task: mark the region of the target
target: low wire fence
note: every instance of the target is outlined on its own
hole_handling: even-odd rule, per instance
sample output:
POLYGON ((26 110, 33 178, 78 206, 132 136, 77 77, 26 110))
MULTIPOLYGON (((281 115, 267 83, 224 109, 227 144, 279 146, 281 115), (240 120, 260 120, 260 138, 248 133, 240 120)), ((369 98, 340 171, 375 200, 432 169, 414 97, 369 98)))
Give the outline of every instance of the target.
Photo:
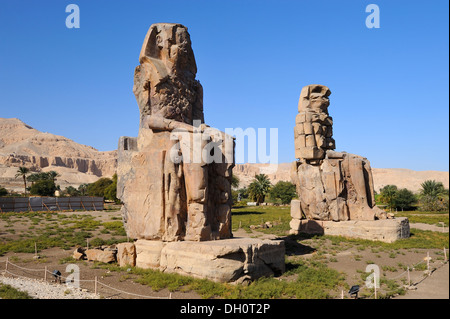
POLYGON ((14 212, 37 211, 54 211, 73 210, 100 211, 104 209, 103 202, 103 197, 78 196, 80 197, 0 197, 0 212, 14 212))
MULTIPOLYGON (((66 277, 59 275, 57 280, 53 280, 56 286, 58 281, 60 285, 64 282, 66 283, 71 282, 81 290, 80 284, 88 284, 95 285, 92 292, 96 295, 100 295, 100 286, 107 290, 116 292, 116 293, 128 295, 139 298, 156 299, 172 299, 172 292, 167 297, 163 297, 144 295, 130 292, 114 287, 103 282, 96 276, 92 279, 79 279, 73 280, 72 278, 66 277)), ((7 257, 5 267, 3 271, 3 275, 7 274, 14 278, 32 279, 46 283, 51 282, 51 278, 55 276, 54 272, 49 271, 47 267, 37 269, 35 268, 25 268, 13 263, 7 257), (17 274, 17 271, 21 271, 24 275, 17 274), (13 273, 11 268, 15 268, 13 273)), ((69 287, 73 287, 70 284, 69 287)))

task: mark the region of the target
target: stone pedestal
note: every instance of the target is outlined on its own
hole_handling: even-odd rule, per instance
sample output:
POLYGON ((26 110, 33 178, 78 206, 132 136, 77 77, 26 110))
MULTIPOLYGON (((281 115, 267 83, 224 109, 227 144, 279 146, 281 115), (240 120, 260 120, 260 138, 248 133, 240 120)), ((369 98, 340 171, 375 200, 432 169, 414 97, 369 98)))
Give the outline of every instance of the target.
POLYGON ((304 233, 325 235, 340 236, 354 238, 380 241, 390 243, 403 238, 409 238, 410 232, 409 220, 405 217, 398 217, 400 218, 368 221, 360 221, 356 220, 352 221, 341 221, 337 222, 331 221, 325 221, 301 219, 297 219, 293 218, 290 223, 291 228, 290 233, 293 234, 304 233))
POLYGON ((246 280, 253 280, 265 276, 279 275, 285 271, 285 249, 283 240, 264 240, 249 238, 235 238, 214 241, 198 242, 188 241, 170 242, 139 240, 135 241, 136 251, 136 267, 156 269, 165 272, 174 273, 212 280, 218 282, 242 282, 246 280))

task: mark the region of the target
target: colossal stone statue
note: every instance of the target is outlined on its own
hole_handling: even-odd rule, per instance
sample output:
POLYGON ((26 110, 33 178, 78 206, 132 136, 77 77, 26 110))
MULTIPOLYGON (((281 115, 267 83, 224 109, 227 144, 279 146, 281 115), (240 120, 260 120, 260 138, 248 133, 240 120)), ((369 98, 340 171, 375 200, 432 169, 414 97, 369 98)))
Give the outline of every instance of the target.
POLYGON ((231 238, 231 180, 234 163, 234 139, 227 135, 204 124, 202 85, 195 78, 197 70, 189 34, 186 27, 179 24, 165 24, 153 24, 147 33, 139 57, 140 64, 135 70, 133 91, 140 109, 140 123, 138 138, 122 137, 119 142, 118 173, 118 196, 124 204, 122 210, 126 230, 129 238, 168 241, 200 241, 231 238))
POLYGON ((367 159, 357 155, 334 151, 335 147, 332 130, 333 121, 328 112, 330 91, 325 85, 308 85, 302 89, 298 106, 299 113, 296 117, 296 125, 294 129, 295 139, 295 153, 298 160, 293 163, 291 171, 291 179, 296 184, 299 200, 292 200, 293 215, 298 219, 306 218, 325 221, 330 220, 336 221, 357 220, 374 220, 380 218, 385 218, 384 212, 375 206, 373 182, 370 164, 367 159))

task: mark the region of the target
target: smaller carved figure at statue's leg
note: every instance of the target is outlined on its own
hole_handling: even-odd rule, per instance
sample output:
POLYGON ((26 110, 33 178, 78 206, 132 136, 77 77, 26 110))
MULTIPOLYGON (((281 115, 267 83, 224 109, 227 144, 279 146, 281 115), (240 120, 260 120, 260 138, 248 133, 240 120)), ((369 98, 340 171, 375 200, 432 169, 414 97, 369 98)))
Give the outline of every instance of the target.
POLYGON ((164 174, 164 218, 165 230, 163 240, 168 241, 177 241, 183 239, 184 233, 186 214, 186 203, 181 194, 185 191, 182 189, 183 183, 182 184, 183 176, 183 168, 181 164, 177 164, 172 160, 170 152, 168 152, 165 157, 164 174))
POLYGON ((211 240, 211 229, 207 219, 207 193, 208 173, 207 166, 199 163, 184 163, 183 167, 185 179, 186 191, 188 207, 187 216, 186 235, 184 240, 195 241, 200 241, 211 240))

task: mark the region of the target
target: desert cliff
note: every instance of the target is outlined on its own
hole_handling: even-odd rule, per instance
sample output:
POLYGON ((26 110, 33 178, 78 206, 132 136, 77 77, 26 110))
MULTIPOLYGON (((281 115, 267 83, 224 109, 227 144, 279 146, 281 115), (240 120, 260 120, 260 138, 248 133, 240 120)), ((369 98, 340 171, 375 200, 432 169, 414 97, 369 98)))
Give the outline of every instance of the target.
MULTIPOLYGON (((117 165, 117 151, 101 152, 90 146, 80 144, 65 137, 39 131, 17 119, 10 119, 0 118, 0 186, 19 192, 23 191, 23 184, 20 178, 15 178, 17 167, 24 166, 35 172, 54 170, 59 173, 58 182, 62 189, 70 185, 77 187, 81 184, 94 182, 101 177, 110 177, 115 173, 117 165)), ((390 184, 416 192, 420 189, 420 184, 425 180, 430 179, 442 182, 447 189, 449 185, 449 172, 441 171, 417 171, 399 168, 372 168, 375 190, 377 191, 384 186, 390 184)), ((240 187, 248 186, 256 174, 267 173, 273 185, 280 181, 290 181, 290 171, 291 163, 282 163, 274 165, 246 163, 248 164, 236 164, 233 172, 240 180, 240 187)))

